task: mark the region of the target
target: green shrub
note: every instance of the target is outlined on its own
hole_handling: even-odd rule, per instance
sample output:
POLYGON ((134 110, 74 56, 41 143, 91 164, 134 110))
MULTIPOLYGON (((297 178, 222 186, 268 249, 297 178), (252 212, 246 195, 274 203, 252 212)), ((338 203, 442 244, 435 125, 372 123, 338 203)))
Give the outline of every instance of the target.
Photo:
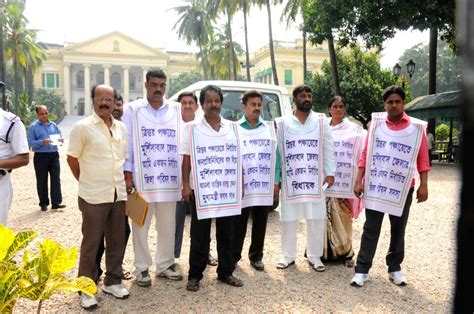
POLYGON ((67 293, 71 293, 80 291, 89 295, 93 295, 96 291, 96 286, 93 280, 83 276, 73 279, 69 279, 64 276, 63 272, 70 270, 76 262, 77 258, 77 251, 75 247, 69 249, 65 249, 57 242, 47 239, 40 244, 39 250, 38 254, 24 250, 37 235, 37 231, 23 231, 19 232, 15 235, 13 231, 0 224, 0 313, 12 313, 15 305, 18 298, 25 298, 31 300, 39 300, 38 309, 39 314, 43 300, 50 298, 53 293, 60 291, 67 293), (23 250, 23 256, 21 262, 14 259, 17 253, 23 250))

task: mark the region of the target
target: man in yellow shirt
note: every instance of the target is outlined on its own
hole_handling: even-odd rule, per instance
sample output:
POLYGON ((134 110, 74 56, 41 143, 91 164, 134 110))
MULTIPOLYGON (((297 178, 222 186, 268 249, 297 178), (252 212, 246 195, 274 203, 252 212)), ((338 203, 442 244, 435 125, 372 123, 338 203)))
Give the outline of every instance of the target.
MULTIPOLYGON (((76 123, 71 130, 67 161, 74 176, 79 181, 79 208, 82 213, 82 230, 83 238, 80 251, 79 276, 86 276, 96 281, 98 274, 96 258, 100 244, 104 237, 107 243, 106 252, 106 274, 102 290, 120 299, 128 298, 130 292, 122 286, 122 263, 124 255, 125 233, 116 231, 125 229, 125 202, 127 197, 123 172, 123 167, 127 153, 127 135, 125 125, 112 117, 116 98, 115 91, 112 87, 105 85, 100 85, 92 88, 91 97, 93 101, 94 113, 88 117, 76 123)), ((81 306, 86 309, 92 309, 97 307, 97 301, 94 296, 81 295, 81 306)))

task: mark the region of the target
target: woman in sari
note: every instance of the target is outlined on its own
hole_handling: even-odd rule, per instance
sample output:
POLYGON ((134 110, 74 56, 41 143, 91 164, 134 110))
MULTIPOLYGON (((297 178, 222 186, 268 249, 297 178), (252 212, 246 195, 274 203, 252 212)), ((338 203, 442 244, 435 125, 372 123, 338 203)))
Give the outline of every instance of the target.
POLYGON ((364 145, 367 132, 360 126, 352 122, 346 117, 346 104, 344 100, 341 96, 335 96, 330 101, 328 105, 329 116, 328 121, 332 131, 336 163, 335 184, 326 191, 327 217, 326 240, 322 259, 326 261, 343 261, 344 265, 348 267, 354 267, 353 257, 354 253, 352 246, 352 219, 358 217, 360 211, 358 198, 353 193, 353 189, 357 168, 357 164, 364 145))

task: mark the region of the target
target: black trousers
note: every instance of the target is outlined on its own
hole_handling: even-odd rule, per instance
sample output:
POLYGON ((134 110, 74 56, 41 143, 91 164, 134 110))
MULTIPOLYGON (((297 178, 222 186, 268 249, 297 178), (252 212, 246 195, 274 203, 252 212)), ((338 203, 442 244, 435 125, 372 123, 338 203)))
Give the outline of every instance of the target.
POLYGON ((264 242, 270 206, 254 206, 250 207, 242 208, 242 214, 238 216, 234 216, 234 238, 232 252, 233 250, 233 260, 235 265, 242 257, 241 255, 247 230, 248 218, 251 212, 252 218, 252 227, 251 242, 248 255, 250 261, 257 261, 262 260, 263 256, 264 242))
MULTIPOLYGON (((98 273, 97 279, 95 277, 95 281, 97 284, 100 278, 103 273, 103 271, 101 267, 101 261, 104 254, 105 248, 105 242, 103 236, 99 246, 96 258, 96 262, 98 273)), ((125 236, 124 255, 125 253, 126 247, 128 242, 131 231, 128 219, 128 216, 125 215, 125 236)))
POLYGON ((39 199, 39 206, 47 206, 50 204, 50 200, 48 196, 48 173, 50 177, 51 187, 51 203, 53 207, 62 204, 62 197, 60 181, 60 165, 59 154, 58 152, 44 153, 37 153, 34 154, 34 165, 36 177, 37 188, 37 192, 39 199))
MULTIPOLYGON (((363 229, 360 250, 357 257, 357 261, 355 269, 355 273, 368 273, 371 267, 376 250, 379 238, 384 215, 384 213, 365 208, 366 220, 363 229)), ((401 217, 390 215, 389 216, 391 231, 390 243, 387 255, 386 256, 386 264, 388 267, 388 272, 400 271, 404 256, 404 244, 405 232, 413 196, 414 188, 411 188, 407 196, 402 215, 401 217)))
MULTIPOLYGON (((201 280, 205 269, 207 265, 210 246, 210 238, 212 218, 198 220, 196 210, 194 192, 190 198, 191 216, 191 243, 189 259, 189 268, 188 279, 194 279, 201 280)), ((218 279, 224 279, 233 274, 232 250, 233 230, 233 220, 234 216, 226 217, 214 218, 216 222, 216 235, 218 259, 219 261, 217 269, 218 279)))

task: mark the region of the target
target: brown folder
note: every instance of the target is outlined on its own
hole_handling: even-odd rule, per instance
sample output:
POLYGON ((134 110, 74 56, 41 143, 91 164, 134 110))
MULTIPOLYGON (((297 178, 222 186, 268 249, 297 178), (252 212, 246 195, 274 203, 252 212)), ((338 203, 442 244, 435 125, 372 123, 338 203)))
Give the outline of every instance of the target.
POLYGON ((147 214, 148 206, 148 202, 134 189, 128 196, 128 200, 126 204, 126 215, 131 218, 134 223, 141 227, 144 225, 145 219, 147 214))

